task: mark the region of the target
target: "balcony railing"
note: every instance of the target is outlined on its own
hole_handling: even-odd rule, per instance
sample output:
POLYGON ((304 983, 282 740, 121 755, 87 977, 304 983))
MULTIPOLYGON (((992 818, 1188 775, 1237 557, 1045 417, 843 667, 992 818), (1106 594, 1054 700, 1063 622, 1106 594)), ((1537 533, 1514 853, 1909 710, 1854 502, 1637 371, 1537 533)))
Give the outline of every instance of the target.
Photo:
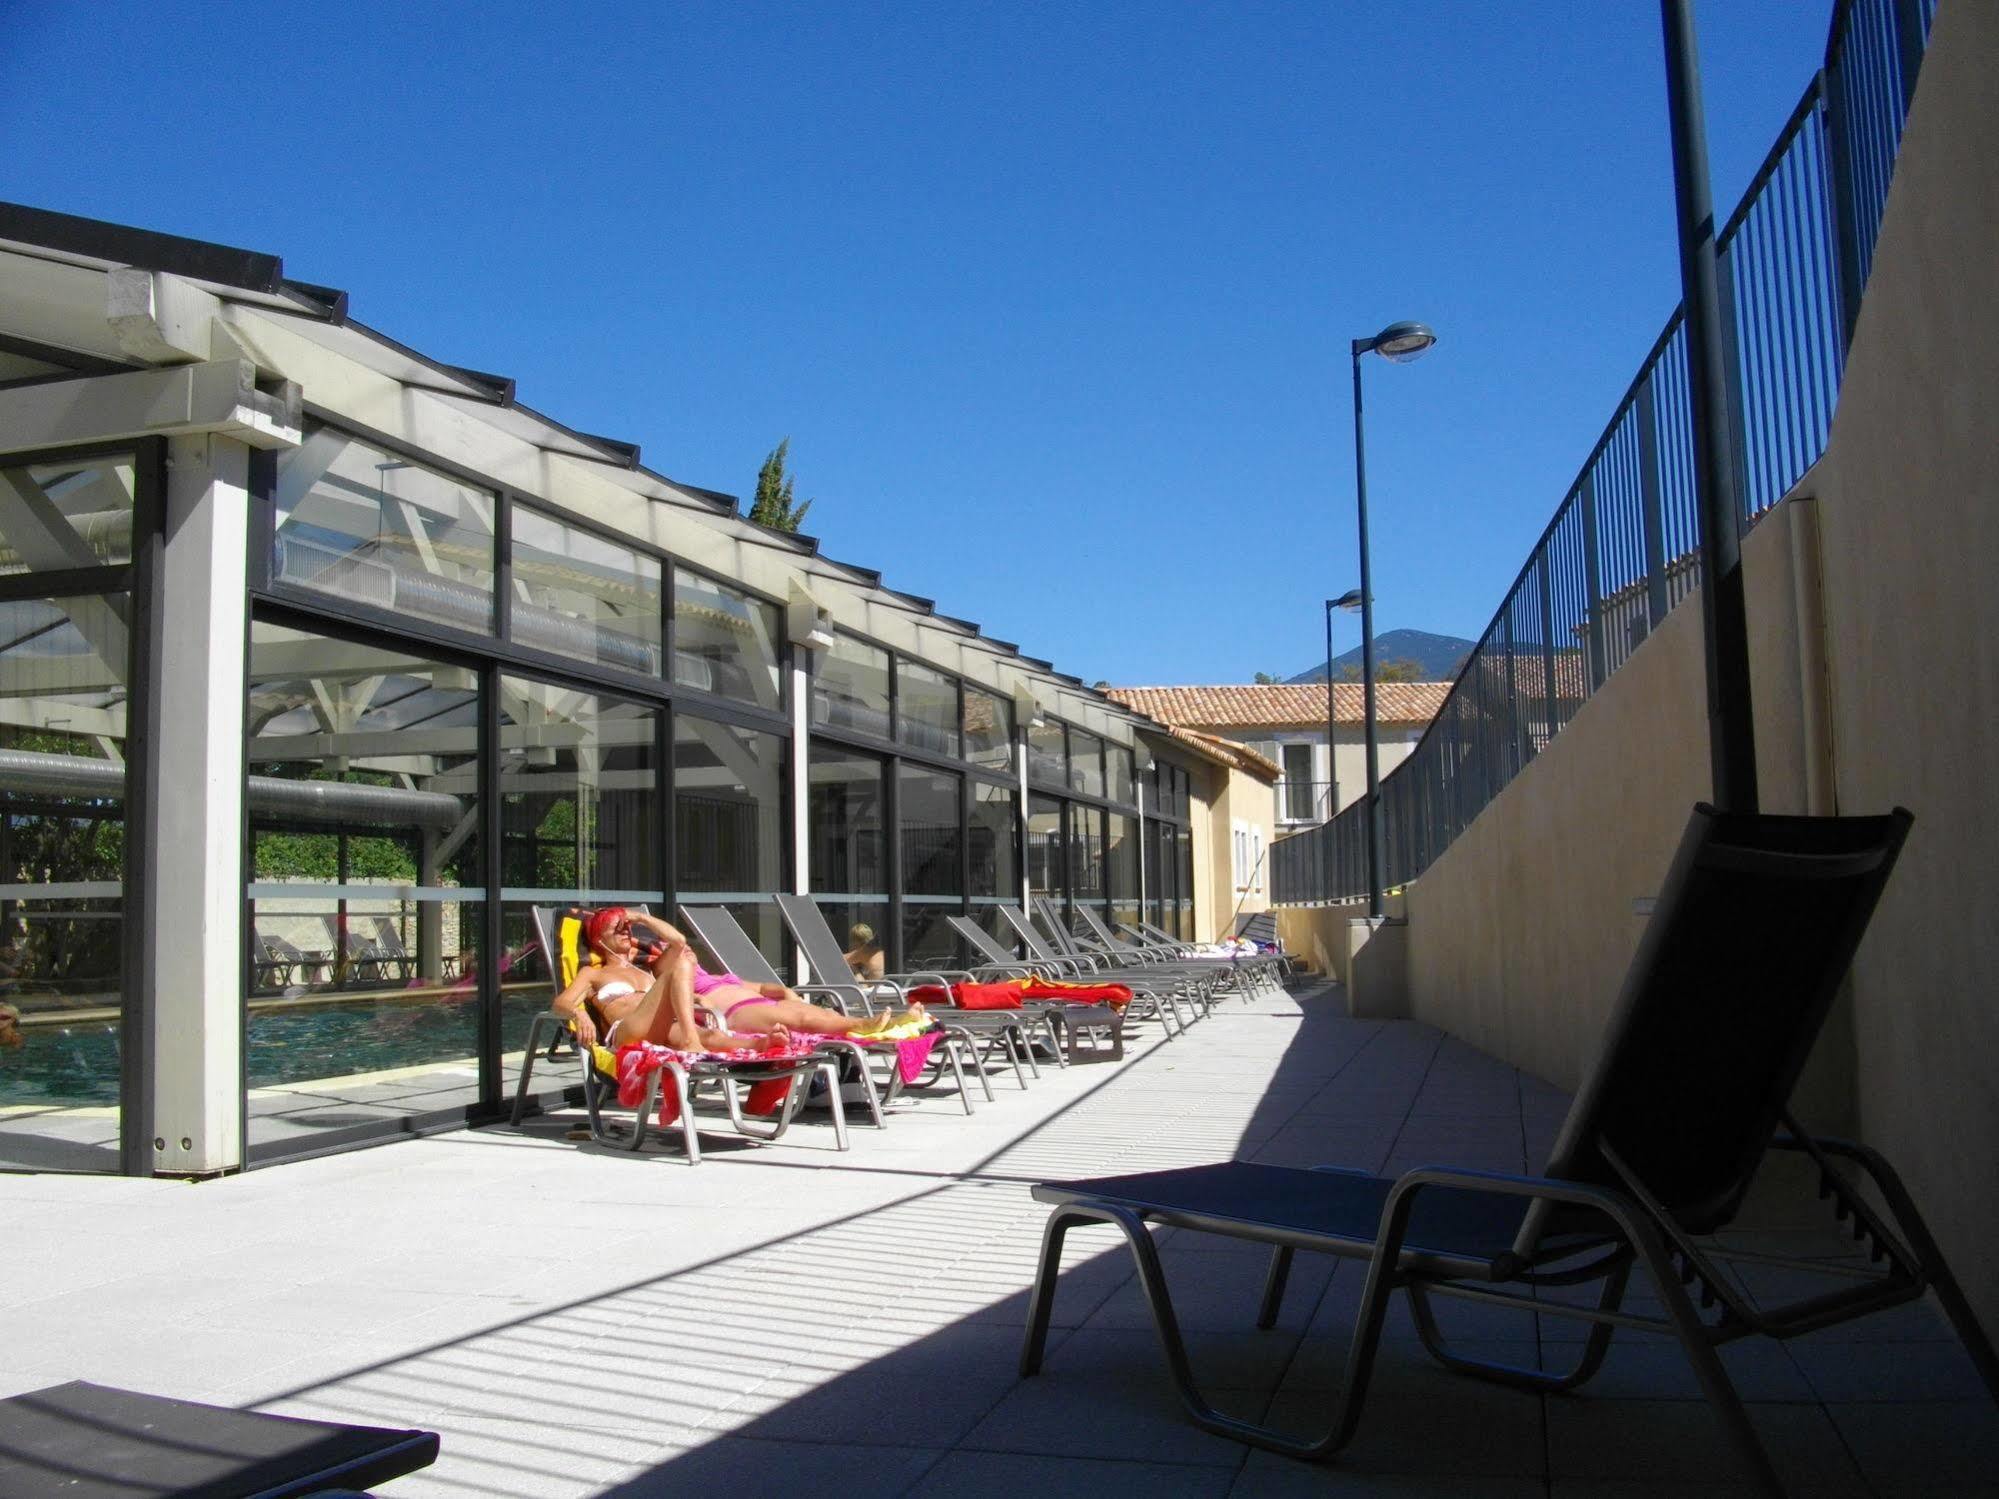
MULTIPOLYGON (((1382 781, 1384 886, 1419 876, 1700 581, 1685 333, 1676 308, 1424 736, 1409 757, 1382 781)), ((1935 0, 1837 0, 1823 68, 1814 76, 1718 241, 1730 419, 1736 434, 1741 529, 1746 530, 1779 501, 1823 452, 1907 110, 1935 11, 1935 0)), ((1349 900, 1367 892, 1364 801, 1317 828, 1279 840, 1272 848, 1273 897, 1277 905, 1349 900)))
POLYGON ((1287 823, 1325 821, 1337 804, 1338 782, 1286 780, 1279 785, 1279 820, 1287 823))

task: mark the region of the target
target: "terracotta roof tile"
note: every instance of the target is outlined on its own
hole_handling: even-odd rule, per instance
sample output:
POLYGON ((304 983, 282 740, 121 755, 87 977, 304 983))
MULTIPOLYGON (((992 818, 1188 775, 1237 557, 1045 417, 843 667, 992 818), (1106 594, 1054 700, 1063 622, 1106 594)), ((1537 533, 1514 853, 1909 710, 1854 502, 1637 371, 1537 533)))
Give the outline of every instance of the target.
POLYGON ((1248 746, 1195 730, 1168 725, 1167 732, 1175 741, 1185 744, 1212 762, 1247 771, 1273 783, 1281 776, 1281 769, 1276 762, 1248 746))
MULTIPOLYGON (((1236 685, 1176 687, 1109 687, 1104 694, 1127 707, 1168 725, 1198 729, 1283 728, 1321 727, 1326 723, 1326 694, 1324 683, 1236 685)), ((1433 719, 1451 685, 1442 682, 1377 682, 1377 715, 1382 722, 1420 724, 1433 719)), ((1364 721, 1364 691, 1361 683, 1334 683, 1335 717, 1340 723, 1358 724, 1364 721)))

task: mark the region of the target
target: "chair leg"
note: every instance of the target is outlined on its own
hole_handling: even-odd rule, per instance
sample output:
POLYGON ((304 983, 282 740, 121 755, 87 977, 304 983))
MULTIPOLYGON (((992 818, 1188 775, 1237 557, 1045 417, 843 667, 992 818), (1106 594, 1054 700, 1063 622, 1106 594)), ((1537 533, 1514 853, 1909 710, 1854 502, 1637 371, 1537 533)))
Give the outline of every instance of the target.
POLYGON ((1114 1224, 1123 1231, 1131 1249, 1173 1384, 1191 1420, 1202 1429, 1287 1456, 1313 1460, 1328 1458, 1347 1444, 1358 1424, 1378 1346, 1387 1298, 1399 1278, 1391 1265, 1398 1252, 1393 1244, 1373 1262, 1350 1344, 1345 1379, 1333 1412, 1332 1428, 1322 1438, 1300 1438, 1231 1417, 1209 1405, 1197 1387, 1151 1233, 1140 1216, 1122 1207, 1102 1203, 1065 1205, 1055 1211, 1045 1237, 1022 1362, 1023 1375, 1037 1372, 1051 1308, 1052 1284, 1058 1272, 1062 1236, 1070 1223, 1094 1220, 1114 1224))
POLYGON ((1650 1227, 1627 1215, 1619 1223, 1654 1283, 1708 1403, 1723 1427, 1724 1435, 1760 1489, 1775 1499, 1783 1499, 1784 1491, 1767 1454, 1699 1316, 1650 1227))
POLYGON ((1294 1254, 1291 1246, 1278 1246, 1273 1251, 1268 1269, 1256 1324, 1260 1330, 1268 1330, 1274 1327, 1278 1317, 1294 1254))
MULTIPOLYGON (((1571 1389, 1589 1380, 1600 1368, 1615 1330, 1613 1323, 1593 1323, 1577 1362, 1567 1371, 1553 1373, 1464 1357, 1452 1351, 1437 1325, 1427 1288, 1413 1281, 1406 1288, 1419 1338, 1432 1357, 1453 1371, 1511 1387, 1546 1393, 1571 1389)), ((1626 1258, 1608 1273, 1596 1309, 1613 1312, 1620 1306, 1630 1273, 1630 1261, 1626 1258)))
MULTIPOLYGON (((828 1101, 838 1151, 847 1152, 850 1146, 837 1063, 829 1059, 816 1066, 813 1070, 824 1074, 828 1090, 828 1101)), ((806 1091, 805 1078, 801 1076, 801 1085, 795 1089, 793 1099, 788 1101, 795 1107, 802 1107, 806 1091)))
POLYGON ((1999 1403, 1999 1356, 1981 1326, 1901 1178, 1883 1155, 1873 1149, 1843 1142, 1820 1141, 1820 1149, 1861 1166, 1873 1179, 1897 1225, 1901 1230, 1953 1328, 1995 1403, 1999 1403))
POLYGON ((559 1032, 562 1023, 547 1015, 537 1015, 532 1022, 512 1105, 510 1124, 516 1126, 520 1124, 525 1113, 530 1079, 540 1044, 539 1038, 545 1025, 553 1023, 559 1032))
POLYGON ((701 1162, 701 1149, 694 1111, 692 1084, 684 1068, 676 1061, 668 1061, 649 1081, 648 1090, 640 1106, 640 1132, 643 1132, 645 1118, 653 1108, 661 1076, 669 1071, 677 1083, 681 1129, 688 1165, 695 1166, 701 1162))

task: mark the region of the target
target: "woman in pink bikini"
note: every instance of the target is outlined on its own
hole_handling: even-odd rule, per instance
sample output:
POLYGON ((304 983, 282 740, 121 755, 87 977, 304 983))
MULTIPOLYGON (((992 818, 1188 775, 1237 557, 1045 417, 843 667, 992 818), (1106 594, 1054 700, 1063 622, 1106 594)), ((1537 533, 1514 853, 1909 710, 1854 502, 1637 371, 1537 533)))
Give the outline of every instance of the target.
MULTIPOLYGON (((609 1025, 606 1046, 642 1039, 684 1050, 723 1050, 781 1045, 788 1032, 843 1035, 881 1027, 881 1018, 852 1017, 809 1003, 781 984, 751 984, 731 973, 711 974, 699 966, 683 935, 660 918, 613 907, 595 912, 585 923, 585 937, 604 961, 581 969, 575 981, 556 998, 554 1007, 572 1017, 579 1043, 587 1047, 597 1040, 596 1028, 583 1002, 590 998, 609 1025), (638 925, 660 939, 648 973, 635 963, 639 947, 631 932, 638 925), (693 1009, 697 1002, 720 1018, 724 1030, 699 1028, 693 1009)), ((922 1020, 923 1006, 915 1005, 898 1020, 922 1020)))

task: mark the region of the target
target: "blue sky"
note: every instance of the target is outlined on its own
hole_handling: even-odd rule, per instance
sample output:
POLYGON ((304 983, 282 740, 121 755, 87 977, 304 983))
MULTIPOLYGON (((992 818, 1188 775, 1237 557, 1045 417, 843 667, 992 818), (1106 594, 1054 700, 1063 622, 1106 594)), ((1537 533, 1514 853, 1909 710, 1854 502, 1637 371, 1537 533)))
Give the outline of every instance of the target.
MULTIPOLYGON (((784 435, 823 546, 1087 679, 1130 683, 1226 681, 1299 671, 1323 657, 1322 599, 1357 582, 1348 341, 1405 316, 1431 322, 1441 342, 1420 364, 1366 367, 1377 628, 1480 633, 1679 296, 1658 13, 1649 0, 1408 0, 1370 4, 376 4, 321 8, 0 0, 0 198, 278 253, 293 277, 347 288, 355 317, 437 358, 515 376, 522 400, 576 427, 642 443, 651 468, 746 496, 763 455, 784 435)), ((1697 5, 1716 204, 1730 211, 1820 59, 1830 0, 1705 0, 1697 5)))

